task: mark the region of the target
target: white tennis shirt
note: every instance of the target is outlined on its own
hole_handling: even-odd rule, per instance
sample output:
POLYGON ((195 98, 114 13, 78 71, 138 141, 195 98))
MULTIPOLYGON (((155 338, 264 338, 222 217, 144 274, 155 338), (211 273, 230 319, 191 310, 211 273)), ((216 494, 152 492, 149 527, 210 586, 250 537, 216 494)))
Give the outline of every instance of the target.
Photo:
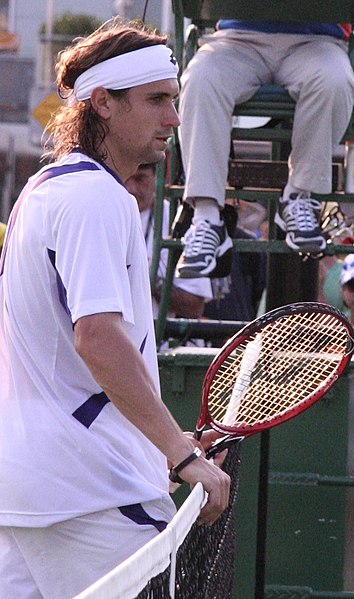
POLYGON ((81 317, 95 313, 122 312, 127 333, 142 355, 158 389, 159 385, 146 251, 136 202, 111 171, 79 152, 74 152, 63 160, 45 167, 30 180, 12 213, 3 252, 4 266, 0 281, 0 524, 16 526, 43 526, 103 509, 161 499, 174 510, 172 500, 168 498, 168 483, 166 459, 152 443, 114 407, 96 383, 85 364, 73 348, 73 324, 81 317))

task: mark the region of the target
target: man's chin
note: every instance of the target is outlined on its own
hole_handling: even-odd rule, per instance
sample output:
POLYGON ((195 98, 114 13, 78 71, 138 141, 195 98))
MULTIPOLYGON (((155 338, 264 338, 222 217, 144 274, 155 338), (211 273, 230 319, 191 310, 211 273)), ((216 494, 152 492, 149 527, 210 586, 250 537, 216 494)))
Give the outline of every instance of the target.
POLYGON ((153 162, 155 163, 159 163, 164 161, 166 157, 166 149, 155 152, 157 153, 156 154, 155 159, 153 162))
POLYGON ((166 157, 166 149, 160 150, 154 150, 146 153, 144 157, 141 159, 140 164, 156 164, 160 163, 164 161, 166 157))

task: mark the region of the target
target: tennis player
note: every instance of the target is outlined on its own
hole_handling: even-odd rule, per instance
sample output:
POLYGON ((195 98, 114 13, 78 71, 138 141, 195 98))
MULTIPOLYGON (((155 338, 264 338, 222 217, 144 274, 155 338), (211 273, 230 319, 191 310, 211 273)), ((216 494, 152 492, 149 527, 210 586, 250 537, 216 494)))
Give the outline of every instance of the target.
POLYGON ((228 504, 229 477, 202 456, 194 441, 180 429, 160 398, 146 251, 137 205, 123 184, 141 163, 162 161, 172 129, 180 124, 173 104, 178 91, 176 61, 163 36, 112 20, 86 39, 80 38, 58 56, 57 81, 59 94, 68 100, 51 124, 53 162, 31 177, 14 207, 8 223, 9 230, 1 256, 0 281, 0 596, 9 599, 69 599, 94 582, 164 529, 176 510, 168 491, 167 459, 178 475, 191 484, 201 481, 210 498, 201 515, 201 522, 211 525, 228 504))

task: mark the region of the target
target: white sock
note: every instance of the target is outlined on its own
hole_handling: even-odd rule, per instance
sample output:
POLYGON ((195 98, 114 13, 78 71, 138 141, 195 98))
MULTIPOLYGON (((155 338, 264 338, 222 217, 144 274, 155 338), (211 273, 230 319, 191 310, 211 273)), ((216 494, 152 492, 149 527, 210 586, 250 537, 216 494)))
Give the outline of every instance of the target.
POLYGON ((220 209, 218 204, 216 200, 209 198, 195 198, 194 203, 194 214, 192 222, 195 224, 202 220, 208 220, 212 224, 217 225, 221 225, 220 214, 220 209))
POLYGON ((293 186, 292 184, 288 182, 285 187, 283 193, 283 200, 288 200, 291 194, 295 193, 296 194, 304 193, 305 194, 309 194, 310 196, 310 192, 308 190, 304 190, 293 186))

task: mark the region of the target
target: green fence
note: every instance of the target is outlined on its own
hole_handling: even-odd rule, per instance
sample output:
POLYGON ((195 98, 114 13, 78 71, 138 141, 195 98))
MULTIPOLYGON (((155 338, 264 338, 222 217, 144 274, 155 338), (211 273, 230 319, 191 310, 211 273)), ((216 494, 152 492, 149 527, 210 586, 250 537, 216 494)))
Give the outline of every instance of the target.
MULTIPOLYGON (((273 429, 270 435, 270 451, 268 489, 268 506, 265 597, 294 599, 322 597, 328 599, 354 597, 354 542, 353 538, 354 506, 354 472, 353 413, 354 393, 349 393, 354 363, 332 391, 323 399, 297 418, 273 429)), ((260 434, 245 440, 242 444, 239 494, 236 505, 236 553, 234 595, 235 599, 249 599, 254 597, 257 526, 258 483, 260 451, 260 434)), ((199 410, 202 378, 216 350, 180 348, 158 354, 163 398, 184 430, 193 430, 199 410)), ((183 499, 188 489, 184 488, 175 498, 178 505, 183 499)))

